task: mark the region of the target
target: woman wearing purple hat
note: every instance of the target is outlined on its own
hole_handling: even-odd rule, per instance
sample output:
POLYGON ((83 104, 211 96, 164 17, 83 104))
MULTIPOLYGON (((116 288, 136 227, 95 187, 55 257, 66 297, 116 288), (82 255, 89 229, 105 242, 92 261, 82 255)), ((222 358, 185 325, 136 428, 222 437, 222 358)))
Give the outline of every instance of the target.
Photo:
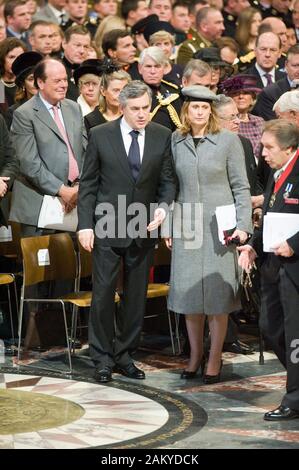
POLYGON ((259 159, 261 150, 261 139, 264 121, 261 117, 253 115, 250 112, 254 105, 256 100, 256 95, 261 92, 261 89, 257 87, 256 82, 257 80, 255 76, 243 74, 245 75, 237 75, 222 82, 219 87, 222 93, 233 98, 237 106, 239 113, 240 124, 239 127, 239 134, 249 139, 252 145, 256 162, 259 159))

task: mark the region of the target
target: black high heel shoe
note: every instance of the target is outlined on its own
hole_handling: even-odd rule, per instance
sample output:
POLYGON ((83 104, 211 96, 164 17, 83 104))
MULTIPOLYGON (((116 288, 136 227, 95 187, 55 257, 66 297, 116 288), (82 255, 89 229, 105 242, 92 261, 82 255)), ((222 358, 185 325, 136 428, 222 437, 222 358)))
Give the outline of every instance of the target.
POLYGON ((221 370, 223 365, 223 361, 221 360, 219 372, 217 375, 210 375, 206 374, 203 376, 203 380, 204 384, 214 384, 220 382, 221 370))
POLYGON ((200 366, 194 371, 183 370, 181 374, 180 378, 183 379, 187 380, 195 378, 199 369, 201 371, 200 375, 203 376, 204 374, 205 366, 206 362, 206 358, 204 357, 203 357, 200 363, 200 366))

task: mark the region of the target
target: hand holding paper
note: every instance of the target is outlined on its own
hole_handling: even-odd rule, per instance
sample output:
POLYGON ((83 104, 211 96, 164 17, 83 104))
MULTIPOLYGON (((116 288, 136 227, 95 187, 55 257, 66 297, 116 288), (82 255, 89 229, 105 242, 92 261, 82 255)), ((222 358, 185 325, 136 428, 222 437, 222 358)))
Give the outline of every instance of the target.
POLYGON ((294 253, 293 249, 292 249, 286 241, 277 244, 272 247, 276 256, 289 257, 291 257, 294 253))

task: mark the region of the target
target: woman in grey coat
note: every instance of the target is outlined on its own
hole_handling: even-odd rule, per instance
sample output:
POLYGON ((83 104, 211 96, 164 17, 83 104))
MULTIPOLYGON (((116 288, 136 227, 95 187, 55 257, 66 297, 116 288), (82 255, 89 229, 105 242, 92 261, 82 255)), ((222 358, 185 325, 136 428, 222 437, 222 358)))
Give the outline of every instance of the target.
POLYGON ((249 186, 246 174, 244 154, 239 138, 229 131, 221 130, 213 106, 213 101, 217 100, 216 95, 205 87, 196 85, 182 90, 186 100, 182 108, 181 116, 183 127, 174 133, 172 139, 173 156, 180 189, 173 209, 173 237, 166 240, 166 244, 172 247, 172 257, 169 302, 169 309, 178 313, 186 315, 186 322, 191 351, 189 363, 181 378, 189 379, 194 377, 203 359, 203 337, 205 314, 208 318, 211 340, 210 354, 204 379, 205 384, 219 381, 220 377, 222 347, 226 333, 228 313, 239 308, 239 274, 235 244, 225 246, 219 241, 218 228, 215 213, 216 207, 234 204, 236 213, 236 227, 232 234, 232 238, 238 238, 241 244, 246 241, 251 230, 251 204, 249 186))

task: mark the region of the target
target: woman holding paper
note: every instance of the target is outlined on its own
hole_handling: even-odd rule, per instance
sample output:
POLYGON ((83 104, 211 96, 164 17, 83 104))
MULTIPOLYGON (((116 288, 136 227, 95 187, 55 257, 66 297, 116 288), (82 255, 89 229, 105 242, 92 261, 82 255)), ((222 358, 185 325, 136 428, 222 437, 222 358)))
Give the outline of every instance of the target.
POLYGON ((187 379, 195 377, 198 367, 204 363, 203 338, 205 315, 207 315, 211 337, 211 344, 209 358, 204 377, 204 383, 214 383, 220 381, 221 357, 223 342, 226 334, 228 313, 240 308, 238 293, 239 289, 239 276, 235 243, 225 246, 223 239, 224 233, 219 233, 215 213, 228 210, 230 219, 236 219, 236 225, 232 227, 230 223, 220 229, 231 229, 231 237, 239 239, 240 243, 244 243, 251 231, 251 206, 249 186, 246 174, 244 155, 239 138, 230 132, 221 130, 213 106, 218 97, 207 88, 199 85, 182 89, 185 100, 181 114, 182 128, 173 134, 172 145, 174 161, 180 188, 173 212, 173 237, 166 240, 166 244, 172 248, 172 259, 169 301, 169 309, 186 316, 186 322, 191 351, 189 364, 180 377, 187 379))

